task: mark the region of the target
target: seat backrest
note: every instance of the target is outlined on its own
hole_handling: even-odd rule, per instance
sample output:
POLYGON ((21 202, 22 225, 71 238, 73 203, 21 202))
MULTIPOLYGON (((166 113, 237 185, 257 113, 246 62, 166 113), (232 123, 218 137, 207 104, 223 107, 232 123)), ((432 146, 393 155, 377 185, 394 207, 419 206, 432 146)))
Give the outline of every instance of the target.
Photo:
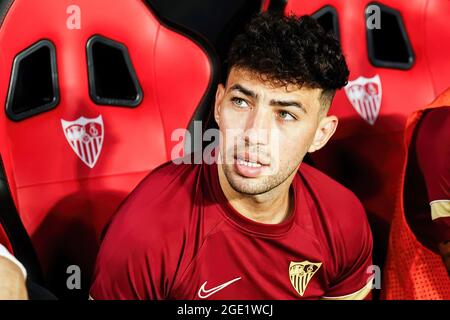
MULTIPOLYGON (((450 8, 450 4, 446 2, 415 0, 407 2, 397 0, 382 1, 360 0, 341 1, 337 0, 322 0, 314 1, 288 0, 284 10, 286 15, 292 13, 299 15, 306 14, 312 15, 328 30, 334 31, 340 42, 350 70, 349 84, 346 89, 338 92, 332 105, 331 112, 339 116, 342 121, 333 139, 338 139, 358 135, 370 135, 402 130, 404 126, 405 117, 418 107, 427 103, 446 88, 449 83, 448 76, 450 72, 450 60, 446 58, 445 53, 450 45, 445 39, 450 38, 450 29, 441 27, 445 24, 445 14, 450 8), (379 101, 367 106, 357 98, 379 96, 379 101), (379 13, 379 19, 375 19, 375 13, 379 13)), ((283 2, 280 0, 273 0, 270 2, 283 2)))
POLYGON ((450 1, 398 0, 383 0, 375 2, 368 0, 320 0, 314 1, 288 0, 284 13, 306 14, 313 15, 326 29, 334 31, 340 42, 350 70, 349 84, 337 93, 329 113, 339 116, 339 124, 336 134, 325 148, 311 155, 314 165, 333 177, 356 193, 365 206, 372 228, 375 242, 374 263, 382 267, 387 247, 389 226, 395 206, 395 198, 398 193, 401 169, 405 160, 402 151, 404 125, 409 114, 427 104, 450 85, 450 60, 448 56, 450 45, 450 28, 445 27, 450 5, 450 1))
POLYGON ((298 0, 289 0, 285 9, 286 13, 293 12, 297 14, 313 14, 322 25, 331 30, 336 30, 350 69, 349 85, 347 89, 337 93, 331 111, 346 120, 351 119, 362 123, 358 125, 342 123, 336 137, 340 138, 358 134, 370 134, 402 130, 404 126, 405 117, 417 108, 426 104, 449 86, 450 62, 446 54, 450 48, 450 43, 444 39, 450 39, 450 28, 445 28, 446 14, 450 9, 450 3, 446 1, 431 1, 415 0, 406 2, 399 0, 386 0, 374 2, 370 0, 351 0, 347 1, 333 0, 304 1, 298 0), (368 90, 379 96, 380 105, 359 106, 358 98, 365 93, 366 97, 371 95, 368 90), (376 13, 380 14, 377 21, 376 13))
POLYGON ((209 52, 189 35, 180 32, 161 22, 144 1, 134 0, 115 2, 104 0, 79 0, 74 3, 48 0, 38 1, 14 0, 0 7, 0 46, 2 50, 0 63, 0 100, 6 102, 6 111, 0 114, 0 150, 11 195, 25 229, 30 236, 49 286, 57 294, 79 295, 74 291, 67 291, 66 284, 68 265, 80 266, 82 278, 82 288, 87 291, 91 273, 103 228, 120 203, 144 176, 157 166, 170 159, 172 148, 180 143, 171 139, 174 129, 187 127, 196 109, 208 102, 210 89, 215 86, 214 66, 209 52))

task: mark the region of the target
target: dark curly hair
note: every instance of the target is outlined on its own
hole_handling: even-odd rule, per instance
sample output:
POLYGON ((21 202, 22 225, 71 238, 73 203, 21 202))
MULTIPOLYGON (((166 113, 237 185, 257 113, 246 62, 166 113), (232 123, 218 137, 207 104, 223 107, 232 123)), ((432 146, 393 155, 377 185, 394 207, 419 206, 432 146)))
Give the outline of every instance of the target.
POLYGON ((283 16, 264 13, 255 16, 246 27, 245 31, 233 40, 227 61, 228 72, 234 67, 243 68, 251 71, 260 76, 263 80, 268 81, 277 86, 296 85, 323 89, 322 96, 325 101, 331 102, 336 90, 346 85, 348 79, 349 71, 339 43, 334 36, 323 29, 314 18, 306 15, 300 17, 295 15, 283 16))

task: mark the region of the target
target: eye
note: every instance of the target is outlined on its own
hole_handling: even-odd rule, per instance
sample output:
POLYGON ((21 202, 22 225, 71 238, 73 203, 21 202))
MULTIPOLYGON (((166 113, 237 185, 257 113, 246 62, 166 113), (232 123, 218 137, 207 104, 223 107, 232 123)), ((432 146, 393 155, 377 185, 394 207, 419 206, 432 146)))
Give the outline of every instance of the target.
POLYGON ((279 110, 278 115, 283 121, 293 121, 297 119, 290 113, 286 111, 280 111, 279 110))
POLYGON ((243 99, 235 97, 231 99, 234 105, 240 108, 246 108, 248 107, 248 103, 243 99))

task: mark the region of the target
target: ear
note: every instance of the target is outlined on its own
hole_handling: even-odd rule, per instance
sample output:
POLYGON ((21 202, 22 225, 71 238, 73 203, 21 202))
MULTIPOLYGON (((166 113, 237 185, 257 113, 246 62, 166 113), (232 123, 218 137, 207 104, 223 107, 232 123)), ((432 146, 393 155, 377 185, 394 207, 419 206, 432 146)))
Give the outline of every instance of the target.
POLYGON ((326 144, 335 132, 338 124, 338 118, 335 116, 326 116, 328 117, 323 117, 320 121, 314 137, 313 141, 308 150, 309 153, 315 152, 325 146, 326 144))
POLYGON ((215 99, 214 113, 214 117, 217 124, 218 125, 219 125, 220 113, 221 106, 223 101, 225 90, 224 86, 221 84, 219 84, 217 88, 215 99))

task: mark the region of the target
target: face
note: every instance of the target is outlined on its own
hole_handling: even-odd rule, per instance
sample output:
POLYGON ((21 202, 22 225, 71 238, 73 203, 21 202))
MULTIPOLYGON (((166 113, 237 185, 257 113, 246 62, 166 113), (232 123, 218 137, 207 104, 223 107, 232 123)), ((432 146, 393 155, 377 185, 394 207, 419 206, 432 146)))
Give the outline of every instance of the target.
POLYGON ((240 193, 252 195, 263 194, 283 184, 290 184, 299 166, 307 152, 313 152, 323 147, 335 131, 337 124, 337 118, 333 116, 325 116, 321 98, 322 89, 314 89, 296 86, 289 86, 275 87, 248 70, 232 67, 225 86, 219 85, 216 95, 215 110, 215 119, 218 124, 221 134, 220 147, 220 158, 222 169, 229 183, 234 190, 240 193))

